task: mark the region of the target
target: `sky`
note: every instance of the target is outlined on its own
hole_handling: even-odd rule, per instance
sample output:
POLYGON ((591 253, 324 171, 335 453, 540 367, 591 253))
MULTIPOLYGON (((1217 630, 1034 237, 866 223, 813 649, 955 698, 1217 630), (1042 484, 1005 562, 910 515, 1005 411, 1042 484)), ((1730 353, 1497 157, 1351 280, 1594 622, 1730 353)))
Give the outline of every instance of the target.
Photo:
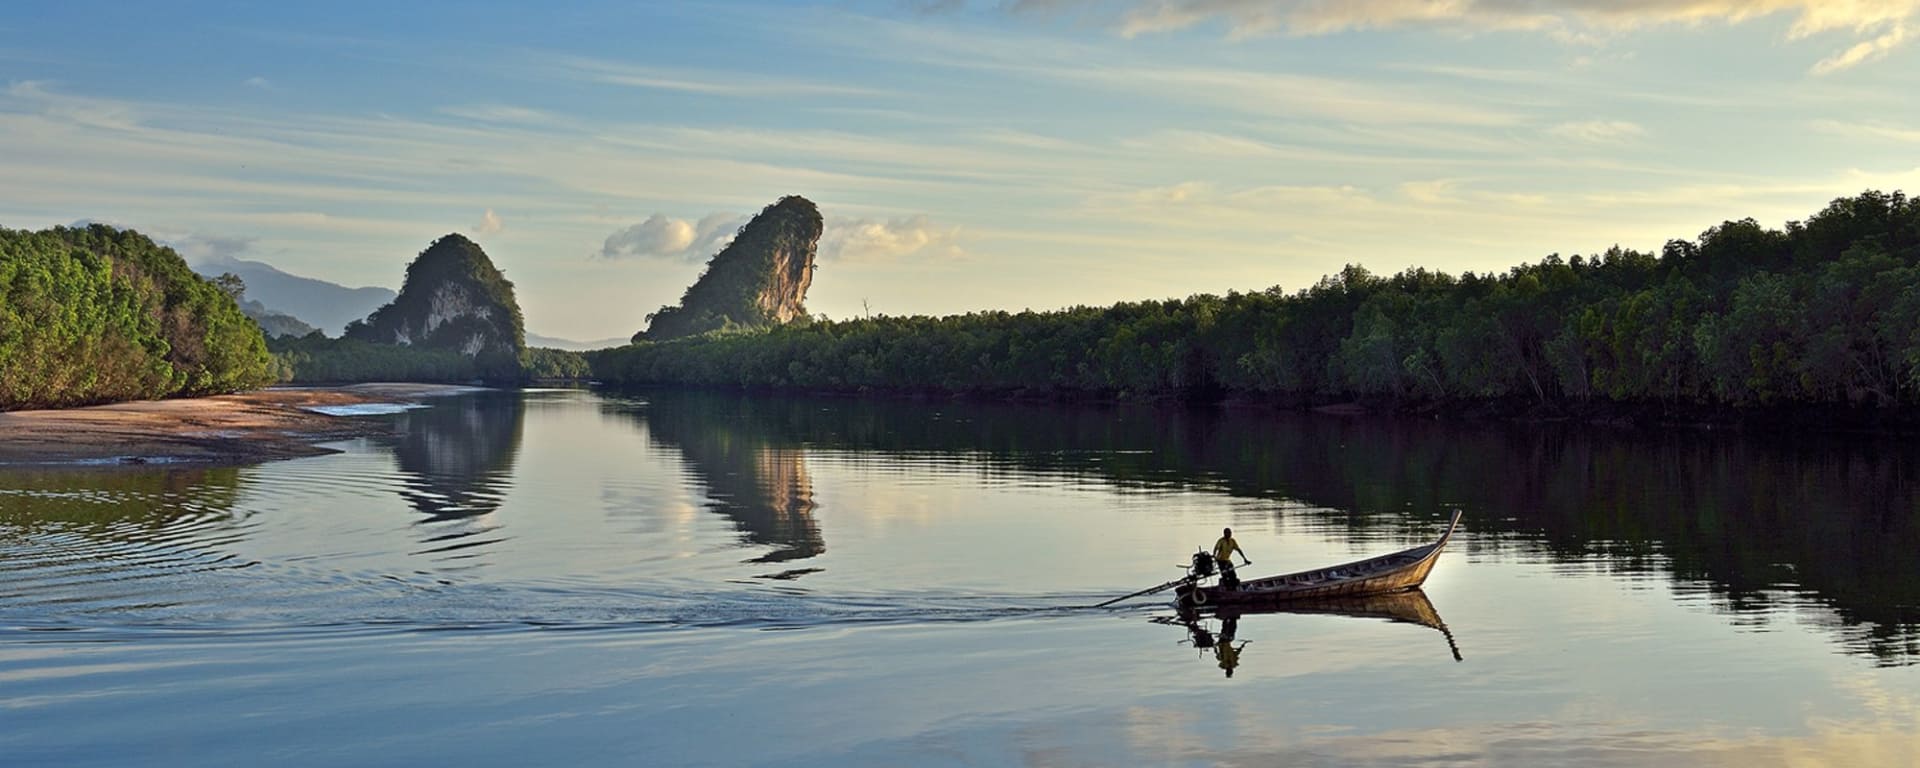
POLYGON ((89 220, 139 228, 197 261, 227 255, 351 286, 398 287, 406 264, 437 237, 456 231, 475 239, 514 283, 531 333, 585 340, 627 336, 680 294, 745 218, 787 194, 818 203, 827 221, 808 308, 831 317, 1036 310, 1233 291, 1298 290, 1351 262, 1385 275, 1415 266, 1455 273, 1499 271, 1552 254, 1591 254, 1615 245, 1644 250, 1747 216, 1775 228, 1865 189, 1920 191, 1920 0, 838 0, 834 2, 506 2, 150 3, 14 0, 0 16, 0 227, 34 229, 89 220))

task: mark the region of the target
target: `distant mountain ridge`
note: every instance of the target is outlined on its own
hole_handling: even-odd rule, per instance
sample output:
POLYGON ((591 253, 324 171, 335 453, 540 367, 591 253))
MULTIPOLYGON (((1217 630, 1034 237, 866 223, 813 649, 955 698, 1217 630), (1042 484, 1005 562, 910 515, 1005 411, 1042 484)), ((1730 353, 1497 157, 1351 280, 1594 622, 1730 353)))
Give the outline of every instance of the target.
POLYGON ((588 341, 579 341, 571 339, 545 336, 529 332, 526 335, 526 344, 530 347, 541 347, 574 351, 588 351, 623 346, 629 343, 629 337, 617 337, 588 341))
POLYGON ((255 321, 267 338, 282 336, 304 337, 318 329, 293 316, 274 311, 258 301, 241 296, 239 305, 243 314, 255 321))
POLYGON ((246 283, 246 296, 276 313, 289 315, 321 329, 330 336, 338 337, 349 322, 364 319, 376 309, 392 301, 397 295, 397 291, 379 287, 351 288, 323 280, 291 274, 263 262, 226 258, 214 258, 191 265, 195 272, 210 277, 232 272, 246 283))

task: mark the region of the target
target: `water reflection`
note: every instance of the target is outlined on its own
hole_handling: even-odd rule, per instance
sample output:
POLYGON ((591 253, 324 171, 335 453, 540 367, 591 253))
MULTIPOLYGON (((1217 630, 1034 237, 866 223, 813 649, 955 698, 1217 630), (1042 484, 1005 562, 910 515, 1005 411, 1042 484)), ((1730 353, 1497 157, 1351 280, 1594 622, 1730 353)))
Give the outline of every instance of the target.
MULTIPOLYGON (((788 402, 689 393, 669 393, 642 409, 610 409, 644 422, 651 437, 658 444, 678 450, 697 481, 706 488, 709 509, 730 519, 752 545, 772 548, 749 562, 773 563, 807 559, 825 552, 826 546, 814 515, 813 484, 806 466, 806 453, 800 442, 787 435, 780 417, 790 412, 788 402)), ((814 569, 777 573, 769 578, 791 578, 814 569)))
POLYGON ((1217 634, 1211 617, 1193 613, 1183 613, 1178 617, 1179 623, 1187 629, 1188 636, 1183 642, 1204 653, 1210 653, 1225 677, 1231 678, 1239 665, 1241 653, 1249 642, 1237 638, 1239 615, 1220 616, 1217 634))
POLYGON ((393 452, 402 475, 401 496, 432 523, 480 517, 498 510, 507 494, 522 433, 525 409, 520 393, 501 392, 440 399, 427 408, 409 411, 395 417, 393 434, 378 441, 393 452))
POLYGON ((240 494, 240 469, 232 467, 153 468, 128 466, 92 468, 45 467, 0 468, 0 529, 9 532, 57 527, 90 529, 97 531, 123 530, 129 527, 164 527, 170 520, 182 516, 228 513, 240 494))
POLYGON ((1711 432, 1349 418, 1251 411, 746 397, 685 392, 655 392, 646 418, 661 441, 683 449, 697 473, 715 489, 716 509, 736 520, 754 541, 778 547, 772 559, 805 557, 823 550, 799 456, 803 447, 986 467, 985 477, 1009 474, 1095 481, 1125 488, 1192 488, 1281 501, 1356 542, 1403 540, 1445 523, 1443 510, 1460 507, 1475 534, 1468 552, 1513 552, 1579 567, 1670 580, 1681 593, 1702 593, 1744 625, 1760 628, 1784 613, 1826 627, 1842 648, 1892 664, 1920 659, 1920 572, 1910 554, 1920 550, 1920 448, 1903 440, 1841 436, 1777 438, 1711 432))
POLYGON ((60 604, 66 611, 81 613, 161 605, 182 599, 156 580, 162 577, 253 565, 231 553, 228 547, 244 537, 248 525, 232 513, 241 488, 239 468, 196 468, 0 469, 0 610, 60 604))
POLYGON ((1171 615, 1152 618, 1155 623, 1182 626, 1188 634, 1182 642, 1209 655, 1226 677, 1231 677, 1243 660, 1243 652, 1249 641, 1240 637, 1241 621, 1244 617, 1279 614, 1342 616, 1416 625, 1436 630, 1445 638, 1449 652, 1455 662, 1464 660, 1453 634, 1422 590, 1414 589, 1390 594, 1246 606, 1209 606, 1198 609, 1182 609, 1171 615))

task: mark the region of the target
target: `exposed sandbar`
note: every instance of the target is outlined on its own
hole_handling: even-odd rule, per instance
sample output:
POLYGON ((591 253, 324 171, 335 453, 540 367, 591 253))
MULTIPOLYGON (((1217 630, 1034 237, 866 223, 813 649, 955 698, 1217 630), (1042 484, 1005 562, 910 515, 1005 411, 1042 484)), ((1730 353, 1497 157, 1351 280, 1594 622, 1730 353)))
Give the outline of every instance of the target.
POLYGON ((330 453, 317 443, 388 432, 390 420, 358 415, 332 415, 311 409, 369 413, 388 412, 432 397, 472 391, 470 387, 422 384, 363 384, 320 388, 276 388, 230 395, 123 403, 70 409, 0 412, 0 465, 186 462, 201 464, 239 464, 330 453))

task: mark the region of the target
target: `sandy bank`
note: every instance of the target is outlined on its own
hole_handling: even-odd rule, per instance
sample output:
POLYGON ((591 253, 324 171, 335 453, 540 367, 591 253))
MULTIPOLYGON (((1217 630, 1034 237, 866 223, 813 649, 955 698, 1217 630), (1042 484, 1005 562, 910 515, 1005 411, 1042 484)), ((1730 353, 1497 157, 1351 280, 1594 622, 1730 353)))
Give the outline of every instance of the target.
POLYGON ((386 432, 388 420, 349 415, 329 415, 314 408, 340 413, 389 411, 436 396, 472 391, 466 387, 418 384, 363 384, 322 388, 280 388, 212 397, 133 402, 83 408, 0 412, 0 465, 123 462, 180 462, 237 464, 328 453, 315 443, 386 432))

